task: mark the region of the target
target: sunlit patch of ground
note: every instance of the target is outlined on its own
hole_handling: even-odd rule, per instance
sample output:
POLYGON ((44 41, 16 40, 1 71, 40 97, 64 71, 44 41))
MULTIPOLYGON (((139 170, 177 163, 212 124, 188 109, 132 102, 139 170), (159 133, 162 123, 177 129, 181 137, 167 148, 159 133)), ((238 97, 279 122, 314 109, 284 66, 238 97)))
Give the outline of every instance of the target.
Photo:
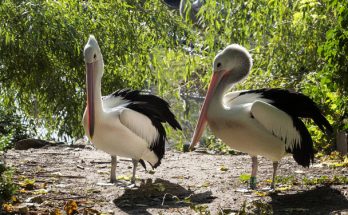
POLYGON ((277 181, 276 190, 272 192, 262 190, 270 185, 270 180, 272 173, 272 162, 260 157, 258 179, 258 190, 250 192, 237 192, 242 188, 247 188, 247 178, 251 170, 251 158, 246 155, 215 155, 194 152, 188 153, 177 152, 172 150, 167 152, 161 164, 155 171, 147 172, 139 165, 137 173, 137 187, 133 188, 128 187, 133 165, 128 159, 120 158, 116 170, 119 181, 117 185, 109 185, 110 156, 91 147, 72 148, 64 145, 38 149, 20 150, 12 150, 7 153, 6 158, 7 165, 14 169, 15 182, 21 187, 15 198, 7 203, 7 213, 29 212, 36 213, 77 213, 93 214, 97 213, 112 214, 219 214, 233 214, 238 212, 292 214, 327 214, 348 211, 348 168, 344 166, 333 166, 317 163, 309 168, 303 168, 297 165, 291 157, 285 157, 280 164, 277 181))

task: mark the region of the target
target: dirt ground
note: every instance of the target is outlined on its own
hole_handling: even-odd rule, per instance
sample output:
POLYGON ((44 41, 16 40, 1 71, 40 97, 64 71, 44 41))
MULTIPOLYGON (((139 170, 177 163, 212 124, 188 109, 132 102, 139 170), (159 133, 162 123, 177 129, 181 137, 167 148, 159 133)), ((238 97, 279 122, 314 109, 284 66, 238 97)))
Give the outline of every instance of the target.
POLYGON ((38 149, 18 150, 11 150, 6 153, 6 163, 15 169, 14 175, 16 183, 21 184, 22 189, 17 198, 18 203, 13 204, 13 209, 16 213, 45 214, 51 213, 56 214, 76 213, 81 214, 248 214, 348 214, 348 183, 313 183, 309 185, 308 181, 314 182, 318 179, 331 179, 338 176, 348 177, 348 167, 342 167, 332 168, 317 162, 309 168, 303 168, 297 165, 291 157, 286 157, 281 161, 278 173, 281 181, 276 192, 268 192, 262 190, 270 185, 269 180, 272 174, 272 163, 264 158, 259 158, 258 190, 251 192, 240 192, 242 188, 248 187, 241 179, 241 175, 250 174, 251 168, 251 158, 246 155, 217 155, 197 152, 183 153, 168 149, 160 166, 153 172, 147 172, 139 165, 137 171, 136 188, 127 188, 132 171, 132 163, 127 159, 119 157, 116 172, 120 182, 116 185, 109 184, 110 156, 102 151, 96 150, 91 146, 70 147, 66 145, 58 145, 38 149))

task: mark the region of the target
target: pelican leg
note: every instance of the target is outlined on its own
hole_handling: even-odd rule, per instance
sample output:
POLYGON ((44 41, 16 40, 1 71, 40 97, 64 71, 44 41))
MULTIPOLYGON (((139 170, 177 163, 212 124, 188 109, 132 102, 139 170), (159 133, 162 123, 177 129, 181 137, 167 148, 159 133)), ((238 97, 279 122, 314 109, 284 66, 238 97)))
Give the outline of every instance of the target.
POLYGON ((110 181, 111 183, 115 183, 117 182, 116 177, 116 172, 117 160, 117 156, 111 156, 111 168, 110 181))
POLYGON ((258 167, 258 161, 256 156, 252 156, 252 171, 250 181, 250 189, 254 189, 256 188, 256 184, 257 182, 256 178, 258 167))
POLYGON ((274 189, 275 185, 275 180, 277 168, 279 163, 276 161, 274 162, 273 163, 273 174, 271 186, 271 187, 269 188, 274 189))
POLYGON ((131 181, 132 184, 135 184, 135 181, 136 169, 139 161, 135 159, 132 159, 133 167, 133 173, 131 181))

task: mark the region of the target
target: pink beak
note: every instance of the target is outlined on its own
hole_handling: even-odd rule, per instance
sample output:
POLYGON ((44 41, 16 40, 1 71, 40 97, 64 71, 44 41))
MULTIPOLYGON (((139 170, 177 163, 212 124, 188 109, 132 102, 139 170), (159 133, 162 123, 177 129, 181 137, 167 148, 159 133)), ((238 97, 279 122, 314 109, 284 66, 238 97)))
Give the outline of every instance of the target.
POLYGON ((210 102, 214 94, 216 88, 223 77, 223 76, 227 73, 223 71, 219 71, 213 73, 208 89, 200 114, 197 125, 194 132, 190 146, 190 150, 193 150, 194 146, 198 143, 202 135, 207 123, 207 113, 210 102))
POLYGON ((88 121, 89 135, 91 139, 92 139, 94 132, 95 115, 94 104, 94 88, 93 90, 94 84, 95 64, 93 63, 88 63, 86 64, 87 74, 87 111, 88 121))

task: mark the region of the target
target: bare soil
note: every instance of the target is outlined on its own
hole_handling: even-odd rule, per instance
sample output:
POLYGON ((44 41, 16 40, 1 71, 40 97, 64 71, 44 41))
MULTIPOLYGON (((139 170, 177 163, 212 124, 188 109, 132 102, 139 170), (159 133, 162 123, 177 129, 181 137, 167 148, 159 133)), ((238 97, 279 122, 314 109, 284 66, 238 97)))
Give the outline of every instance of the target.
POLYGON ((270 185, 269 180, 272 174, 272 162, 259 157, 258 190, 250 192, 240 192, 240 188, 247 188, 247 184, 240 179, 241 175, 251 173, 251 158, 246 155, 220 155, 196 152, 184 153, 172 150, 168 150, 160 166, 154 171, 147 172, 139 165, 137 171, 136 187, 132 188, 128 187, 132 169, 132 164, 129 159, 119 158, 116 172, 120 182, 115 185, 108 184, 110 171, 110 155, 95 149, 91 146, 72 147, 65 145, 56 145, 38 149, 18 150, 11 150, 6 153, 6 164, 13 167, 15 182, 22 185, 22 189, 18 195, 18 203, 13 204, 13 213, 42 214, 75 214, 210 214, 266 214, 348 214, 348 185, 344 183, 329 184, 321 183, 306 185, 306 179, 340 176, 348 177, 348 167, 342 167, 332 168, 317 162, 309 168, 302 168, 289 156, 284 158, 280 163, 278 174, 284 180, 277 185, 277 192, 264 192, 263 189, 270 185), (77 206, 69 211, 68 208, 76 202, 77 206), (35 180, 31 187, 29 180, 35 180))

